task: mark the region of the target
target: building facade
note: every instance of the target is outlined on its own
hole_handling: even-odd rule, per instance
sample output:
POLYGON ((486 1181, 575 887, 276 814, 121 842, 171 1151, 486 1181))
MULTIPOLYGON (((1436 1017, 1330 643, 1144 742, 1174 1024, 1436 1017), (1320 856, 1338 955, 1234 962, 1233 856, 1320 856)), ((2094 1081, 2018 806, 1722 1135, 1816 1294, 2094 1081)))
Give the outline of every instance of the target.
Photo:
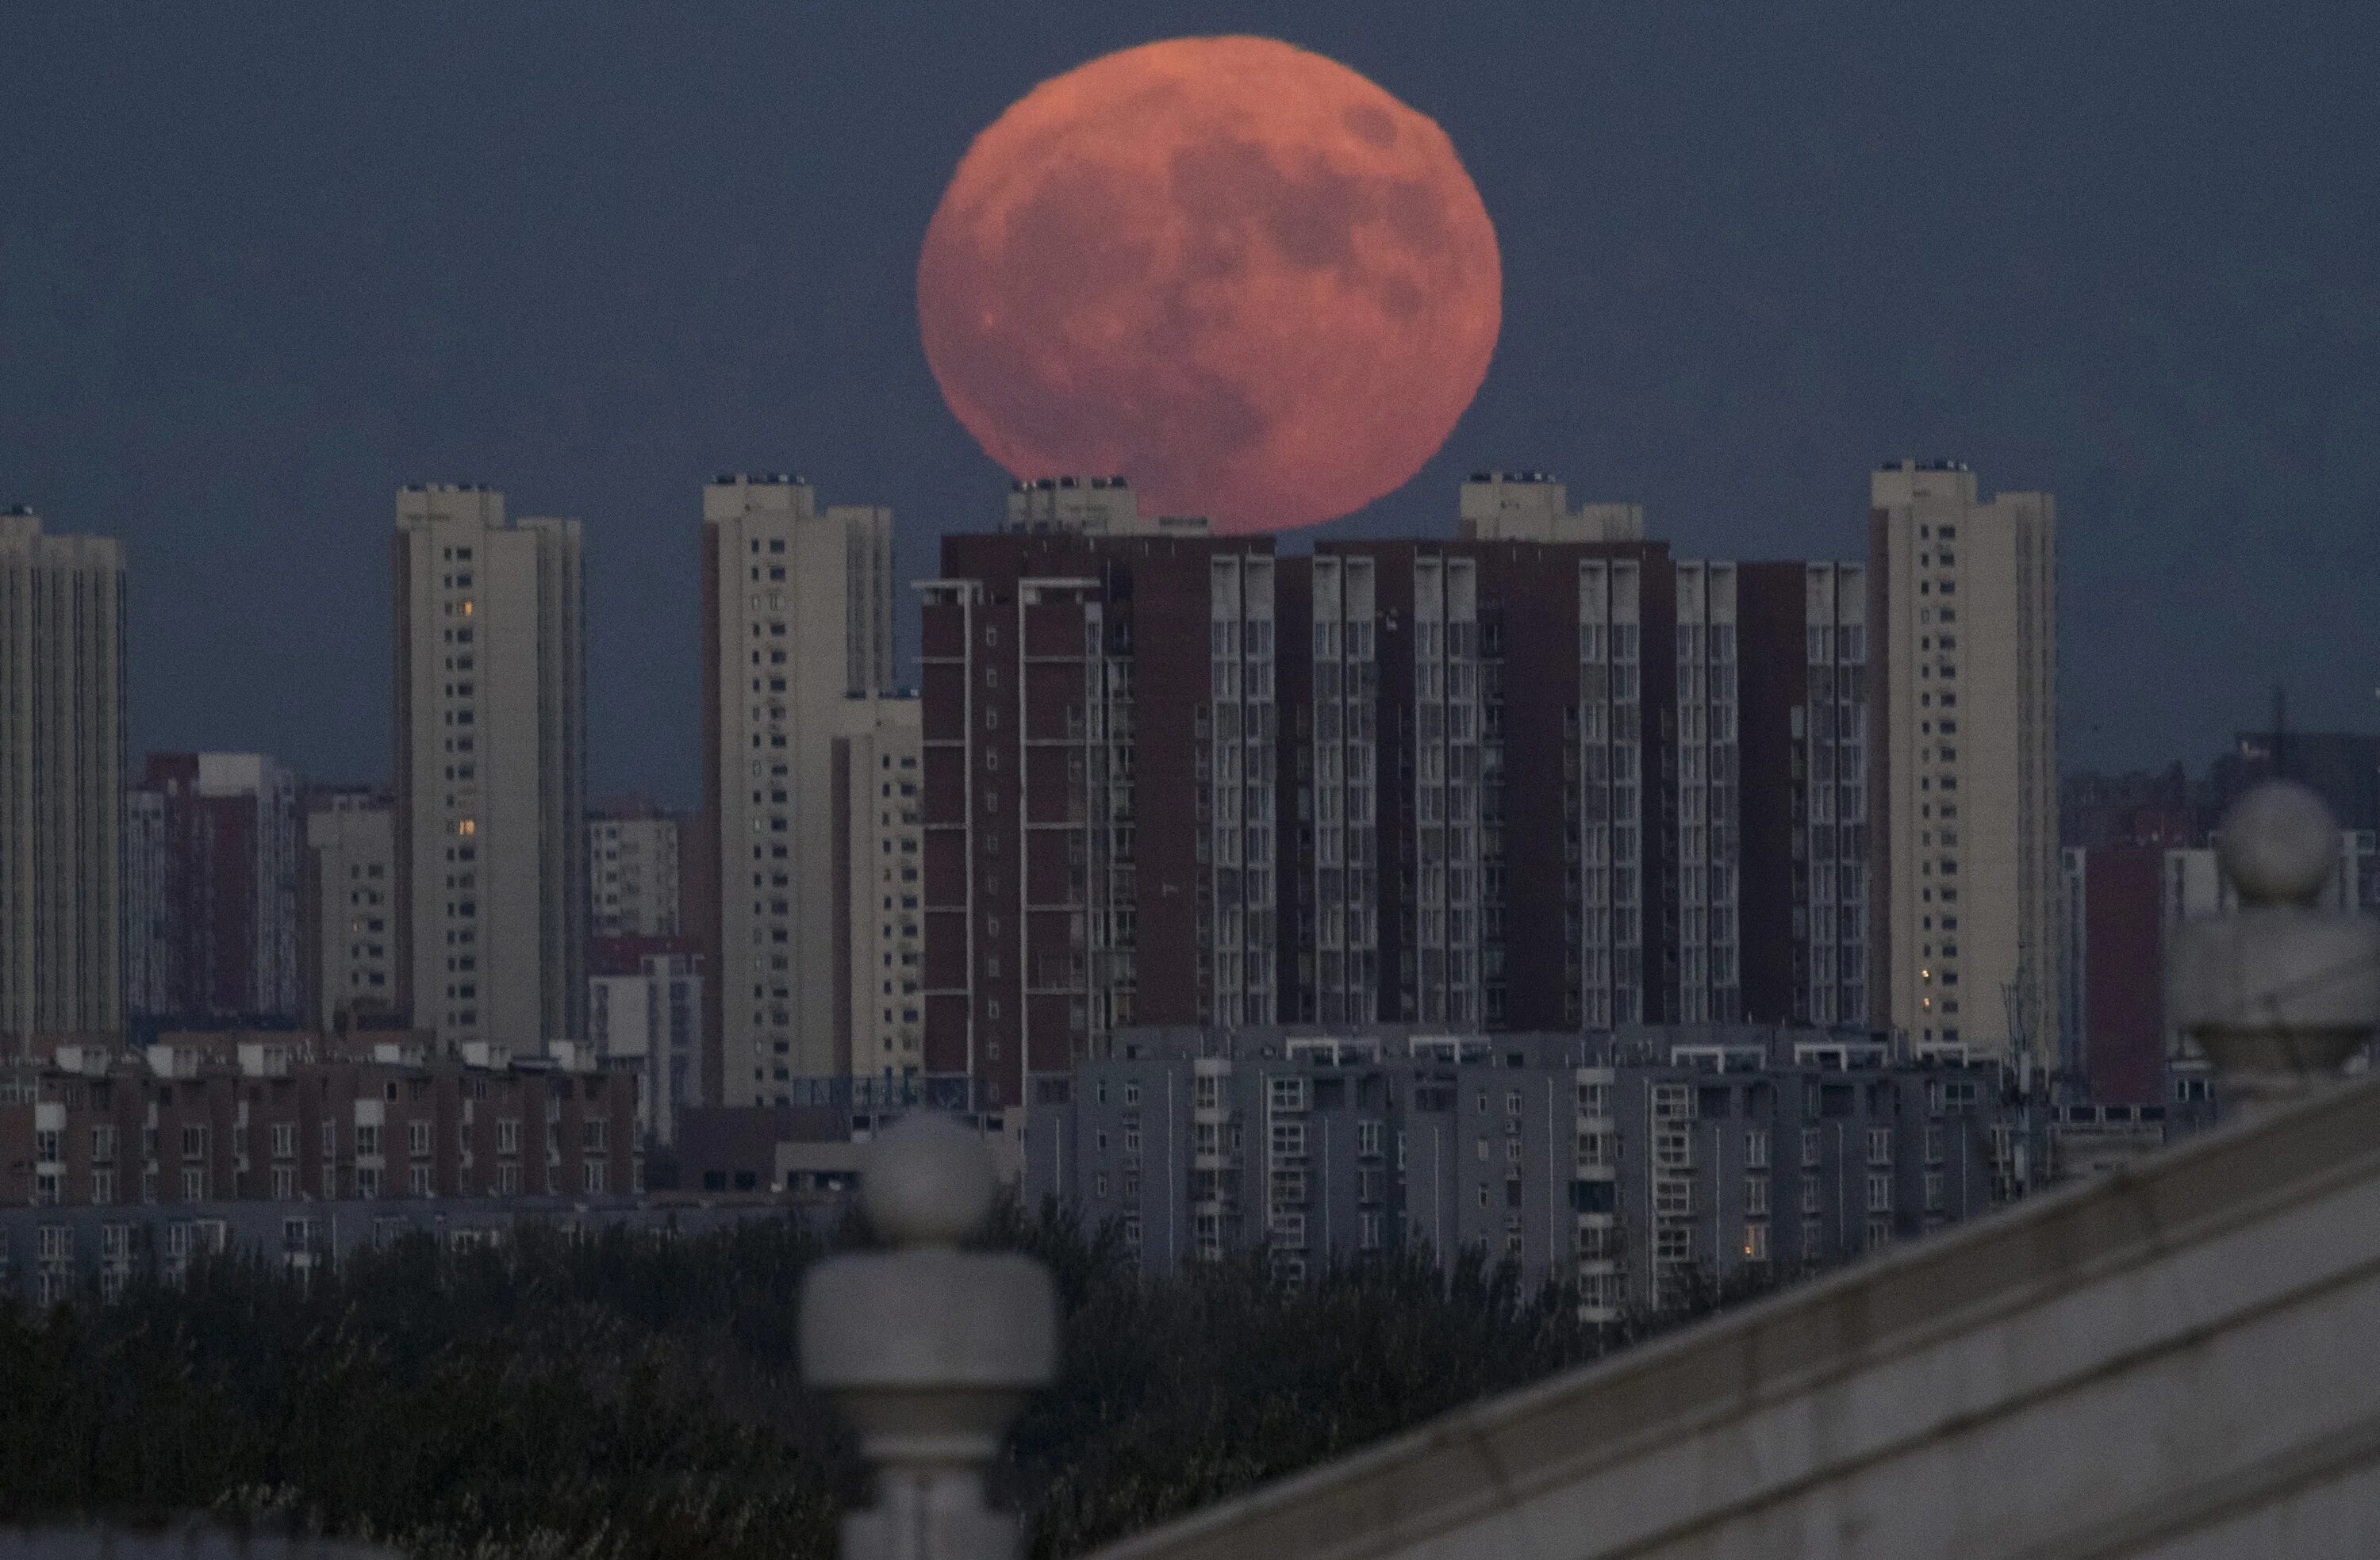
POLYGON ((496 1197, 632 1192, 640 1181, 635 1079, 595 1067, 582 1045, 543 1063, 439 1059, 391 1045, 367 1061, 315 1060, 301 1037, 241 1040, 220 1049, 194 1044, 157 1044, 135 1060, 95 1047, 63 1046, 51 1065, 15 1073, 0 1116, 0 1206, 116 1206, 141 1204, 496 1197))
POLYGON ((1875 1022, 1925 1045, 1958 1046, 2005 1058, 2026 1052, 2044 1067, 2056 1062, 2061 908, 2056 712, 2056 516, 2049 494, 2012 492, 1981 500, 1973 473, 1954 463, 1899 461, 1871 477, 1869 616, 1875 625, 1870 791, 1889 824, 1871 859, 1879 978, 1870 984, 1875 1022))
POLYGON ((1098 1224, 1111 1222, 1150 1272, 1261 1247, 1293 1278, 1369 1252, 1419 1245, 1447 1259, 1468 1248, 1519 1264, 1526 1278, 1575 1281, 1588 1317, 1604 1321, 1672 1299, 1695 1279, 1821 1264, 1972 1216, 2022 1190, 2032 1117, 2007 1100, 1999 1066, 1918 1060, 1877 1033, 1715 1025, 1625 1030, 1606 1035, 1439 1034, 1387 1027, 1336 1034, 1280 1029, 1138 1032, 1119 1035, 1113 1055, 1066 1078, 1039 1080, 1026 1143, 1026 1200, 1051 1195, 1098 1224))
POLYGON ((683 822, 649 801, 630 800, 598 807, 587 825, 589 901, 589 936, 598 941, 628 937, 675 937, 684 934, 680 860, 683 822))
POLYGON ((300 1022, 302 993, 299 928, 303 848, 297 779, 289 769, 261 754, 149 754, 140 784, 128 794, 125 855, 127 1009, 131 1019, 300 1022))
POLYGON ((820 506, 808 480, 780 476, 728 476, 704 488, 702 540, 705 794, 697 936, 713 983, 706 1017, 715 1032, 706 1067, 704 1099, 725 1105, 770 1104, 792 1096, 798 1080, 832 1076, 839 1065, 838 1038, 847 1028, 847 964, 839 955, 843 907, 835 893, 835 865, 846 843, 836 828, 837 738, 845 735, 846 701, 892 692, 892 514, 882 506, 820 506))
POLYGON ((121 831, 124 818, 126 574, 121 545, 108 538, 44 536, 39 516, 18 505, 0 514, 0 1053, 20 1052, 42 1035, 116 1035, 122 1029, 124 980, 121 831))
POLYGON ((607 1064, 633 1071, 638 1081, 638 1141, 670 1145, 676 1142, 676 1125, 682 1110, 701 1107, 704 983, 698 958, 683 952, 646 954, 633 973, 601 973, 590 977, 589 1039, 596 1055, 607 1064))
POLYGON ((397 1018, 403 1006, 400 967, 396 961, 395 816, 389 794, 368 786, 317 789, 306 798, 299 926, 302 1010, 306 1025, 326 1035, 386 1026, 397 1018))
POLYGON ((503 494, 483 487, 414 485, 397 494, 395 541, 396 961, 402 1003, 414 1023, 450 1047, 488 1042, 527 1052, 585 1034, 587 912, 583 563, 578 521, 506 517, 503 494))
POLYGON ((1633 536, 1642 523, 1627 506, 1589 526, 1549 479, 1485 477, 1464 488, 1462 526, 1475 540, 1321 543, 1311 556, 1278 558, 1264 538, 1216 538, 1137 516, 1129 487, 1111 481, 1019 486, 1002 534, 945 538, 942 577, 925 587, 929 1075, 998 1081, 997 1100, 1013 1104, 1026 1074, 1062 1070, 1132 1024, 1419 1023, 1499 1031, 1694 1022, 1841 1022, 1868 1009, 1867 583, 1859 565, 1674 561, 1664 544, 1635 539, 1512 539, 1519 534, 1633 536))
POLYGON ((1268 538, 1213 538, 1197 524, 1145 519, 1127 484, 1067 478, 1015 488, 1004 532, 943 538, 941 577, 921 585, 926 1071, 973 1108, 996 1112, 1022 1104, 1025 1079, 1099 1053, 1112 1030, 1141 1022, 1200 1022, 1225 1006, 1232 1022, 1273 1008, 1279 781, 1272 545, 1268 538))
POLYGON ((843 1020, 837 1038, 837 1074, 873 1077, 885 1083, 919 1079, 923 1069, 923 755, 919 700, 911 695, 846 700, 845 732, 835 739, 836 890, 844 988, 837 1007, 843 1020))

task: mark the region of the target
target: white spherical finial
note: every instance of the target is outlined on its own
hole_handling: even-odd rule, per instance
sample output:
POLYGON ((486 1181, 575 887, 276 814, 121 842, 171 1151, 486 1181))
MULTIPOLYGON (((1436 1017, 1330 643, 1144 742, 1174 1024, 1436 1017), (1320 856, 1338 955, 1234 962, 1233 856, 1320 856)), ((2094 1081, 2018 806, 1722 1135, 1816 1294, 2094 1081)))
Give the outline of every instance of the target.
POLYGON ((874 1139, 862 1166, 860 1203, 880 1237, 897 1246, 953 1245, 983 1228, 997 1197, 997 1175, 991 1155, 979 1136, 948 1116, 920 1111, 906 1117, 874 1139))
POLYGON ((2321 797, 2304 786, 2288 780, 2268 780, 2256 785, 2236 802, 2221 824, 2219 861, 2245 905, 2312 904, 2337 866, 2339 848, 2339 828, 2321 797))

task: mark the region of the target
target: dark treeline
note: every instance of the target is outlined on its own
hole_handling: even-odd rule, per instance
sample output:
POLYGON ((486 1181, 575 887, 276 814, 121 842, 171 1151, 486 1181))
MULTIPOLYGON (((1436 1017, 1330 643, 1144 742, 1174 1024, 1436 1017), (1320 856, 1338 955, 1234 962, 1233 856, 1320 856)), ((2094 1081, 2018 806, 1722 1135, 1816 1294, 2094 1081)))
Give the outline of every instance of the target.
MULTIPOLYGON (((426 1556, 832 1556, 836 1511, 865 1493, 863 1471, 827 1407, 798 1382, 795 1326, 800 1276, 830 1245, 782 1220, 759 1220, 722 1233, 671 1241, 620 1233, 578 1240, 530 1229, 504 1249, 455 1252, 417 1237, 299 1280, 261 1258, 224 1258, 198 1266, 178 1287, 137 1283, 118 1302, 0 1312, 0 1523, 82 1516, 137 1520, 192 1513, 381 1542, 426 1556)), ((1391 1255, 1330 1270, 1299 1290, 1277 1284, 1260 1260, 1233 1261, 1173 1280, 1143 1279, 1111 1239, 1050 1215, 1006 1220, 1002 1239, 1048 1260, 1059 1281, 1065 1344, 1063 1376, 1019 1421, 1004 1493, 1026 1511, 1036 1556, 1065 1556, 1615 1348, 1675 1315, 1593 1328, 1576 1322, 1574 1295, 1465 1255, 1445 1275, 1420 1256, 1391 1255)), ((1702 1291, 1681 1315, 1733 1298, 1702 1291)))

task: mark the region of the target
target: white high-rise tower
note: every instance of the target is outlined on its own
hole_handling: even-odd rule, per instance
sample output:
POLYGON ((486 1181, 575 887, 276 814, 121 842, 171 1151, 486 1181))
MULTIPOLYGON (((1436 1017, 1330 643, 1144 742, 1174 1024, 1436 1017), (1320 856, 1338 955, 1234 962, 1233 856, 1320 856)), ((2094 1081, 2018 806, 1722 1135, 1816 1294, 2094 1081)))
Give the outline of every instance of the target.
POLYGON ((415 1027, 433 1032, 448 1047, 482 1040, 524 1055, 586 1034, 585 697, 581 537, 577 520, 505 517, 503 495, 483 487, 415 486, 397 494, 395 547, 396 927, 398 979, 415 1027))
POLYGON ((1921 1046, 1956 1045, 2012 1058, 2021 1047, 2045 1064, 2056 1060, 2060 905, 2056 694, 2056 515, 2051 495, 2016 491, 1981 502, 1973 472, 1956 463, 1900 461, 1872 475, 1869 578, 1877 644, 1870 683, 1876 703, 1872 794, 1882 799, 1888 822, 1884 849, 1873 853, 1878 964, 1886 978, 1871 983, 1876 1017, 1921 1046))
POLYGON ((836 738, 875 729, 873 699, 892 690, 892 512, 880 506, 820 506, 808 481, 781 476, 729 476, 705 486, 703 538, 706 797, 702 853, 708 870, 697 930, 710 961, 715 1042, 704 1096, 730 1106, 793 1100, 805 1082, 848 1071, 838 932, 854 885, 837 876, 836 738))

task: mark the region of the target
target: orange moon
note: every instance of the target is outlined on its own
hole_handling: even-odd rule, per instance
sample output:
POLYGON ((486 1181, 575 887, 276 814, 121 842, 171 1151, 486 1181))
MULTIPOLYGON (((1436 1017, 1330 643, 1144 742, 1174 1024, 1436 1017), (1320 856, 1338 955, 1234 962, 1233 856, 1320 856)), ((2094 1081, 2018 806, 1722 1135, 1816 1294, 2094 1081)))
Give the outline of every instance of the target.
POLYGON ((928 360, 950 407, 992 458, 1019 478, 1122 474, 1133 480, 1144 514, 1207 515, 1221 532, 1277 531, 1348 514, 1404 483, 1439 449, 1483 381, 1500 327, 1500 262, 1492 223, 1439 126, 1346 67, 1278 41, 1237 36, 1170 40, 1108 54, 1039 85, 975 139, 929 224, 918 267, 918 311, 928 360))

